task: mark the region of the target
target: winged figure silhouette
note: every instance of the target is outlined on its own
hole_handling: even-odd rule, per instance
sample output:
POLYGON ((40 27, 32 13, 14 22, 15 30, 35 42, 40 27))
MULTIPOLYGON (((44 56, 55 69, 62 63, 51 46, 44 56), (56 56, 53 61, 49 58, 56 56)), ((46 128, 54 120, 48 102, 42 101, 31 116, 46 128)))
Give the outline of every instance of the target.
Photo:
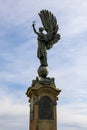
POLYGON ((41 10, 39 14, 38 12, 38 14, 40 17, 43 27, 40 27, 38 32, 37 30, 36 32, 35 24, 35 20, 32 25, 33 27, 34 32, 37 34, 38 38, 37 41, 38 39, 38 44, 37 57, 39 58, 41 66, 48 66, 47 61, 47 50, 51 49, 55 43, 57 43, 60 39, 60 35, 56 32, 58 32, 59 26, 58 26, 56 17, 49 11, 47 10, 41 10), (43 32, 45 31, 46 33, 43 32))

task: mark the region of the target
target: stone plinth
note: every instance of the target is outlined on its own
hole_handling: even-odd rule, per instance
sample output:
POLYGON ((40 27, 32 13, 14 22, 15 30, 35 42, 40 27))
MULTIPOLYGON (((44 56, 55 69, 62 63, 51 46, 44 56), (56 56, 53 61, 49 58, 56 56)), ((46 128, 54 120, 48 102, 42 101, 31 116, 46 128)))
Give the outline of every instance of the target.
POLYGON ((26 94, 29 98, 30 106, 30 126, 29 130, 54 130, 58 129, 56 127, 57 124, 56 121, 57 123, 56 119, 57 121, 56 114, 57 116, 56 109, 56 103, 57 105, 56 101, 58 100, 58 97, 57 97, 61 91, 57 88, 56 87, 54 82, 54 78, 47 78, 43 79, 45 78, 40 79, 36 78, 38 79, 32 81, 32 83, 31 87, 29 87, 26 93, 26 94))

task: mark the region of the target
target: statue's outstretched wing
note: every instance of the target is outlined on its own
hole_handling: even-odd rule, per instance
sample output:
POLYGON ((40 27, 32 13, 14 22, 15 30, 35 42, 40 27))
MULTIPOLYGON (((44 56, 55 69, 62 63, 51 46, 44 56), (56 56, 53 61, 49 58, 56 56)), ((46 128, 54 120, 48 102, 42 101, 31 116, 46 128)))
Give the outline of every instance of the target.
POLYGON ((52 48, 53 44, 55 44, 59 39, 60 41, 60 36, 61 35, 57 34, 57 32, 59 28, 57 24, 57 22, 56 18, 52 13, 47 10, 43 10, 41 11, 40 11, 39 15, 41 19, 43 25, 47 33, 46 36, 47 41, 48 41, 46 45, 47 49, 48 49, 52 48))

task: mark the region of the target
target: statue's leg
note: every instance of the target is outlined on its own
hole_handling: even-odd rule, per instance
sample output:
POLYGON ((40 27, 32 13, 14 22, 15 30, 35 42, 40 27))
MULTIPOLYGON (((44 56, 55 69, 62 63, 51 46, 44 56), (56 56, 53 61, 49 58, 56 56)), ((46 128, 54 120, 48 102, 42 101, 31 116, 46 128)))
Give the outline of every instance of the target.
POLYGON ((40 56, 40 60, 41 66, 48 66, 47 61, 47 57, 46 56, 42 56, 41 58, 40 56))

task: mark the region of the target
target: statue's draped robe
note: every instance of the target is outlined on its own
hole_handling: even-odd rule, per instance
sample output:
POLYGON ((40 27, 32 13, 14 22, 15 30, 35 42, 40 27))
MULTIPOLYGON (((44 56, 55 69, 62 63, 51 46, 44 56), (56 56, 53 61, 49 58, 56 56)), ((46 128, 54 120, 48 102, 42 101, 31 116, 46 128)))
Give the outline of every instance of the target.
POLYGON ((38 36, 38 45, 37 56, 41 61, 41 65, 42 65, 46 66, 47 64, 47 52, 45 40, 45 37, 43 33, 40 33, 38 36))

